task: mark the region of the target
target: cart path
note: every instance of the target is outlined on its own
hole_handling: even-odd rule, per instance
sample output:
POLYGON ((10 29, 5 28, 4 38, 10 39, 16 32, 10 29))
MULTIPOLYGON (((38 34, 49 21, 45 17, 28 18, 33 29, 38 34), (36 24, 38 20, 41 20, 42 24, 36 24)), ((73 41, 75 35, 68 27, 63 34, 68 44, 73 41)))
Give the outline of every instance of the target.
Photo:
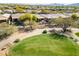
POLYGON ((0 42, 0 50, 2 48, 9 43, 12 44, 16 39, 20 39, 21 40, 25 38, 37 35, 41 34, 43 30, 50 30, 52 28, 47 28, 43 29, 38 29, 34 30, 31 32, 25 32, 21 33, 17 32, 13 34, 6 39, 5 39, 0 42))
MULTIPOLYGON (((6 39, 5 39, 0 42, 0 48, 1 48, 8 44, 8 43, 12 43, 11 44, 17 39, 23 40, 25 38, 37 35, 41 34, 43 31, 43 30, 47 30, 47 31, 52 29, 61 30, 61 28, 46 28, 44 29, 38 29, 34 30, 31 32, 25 32, 21 33, 17 32, 13 34, 6 39)), ((73 33, 78 32, 79 32, 79 29, 72 28, 73 33)), ((78 38, 78 37, 77 36, 77 38, 78 38)))
MULTIPOLYGON (((13 34, 6 39, 2 40, 0 43, 0 49, 1 49, 6 46, 8 45, 8 46, 12 44, 13 44, 13 42, 17 39, 24 40, 22 39, 26 38, 37 35, 41 34, 43 31, 43 30, 47 30, 47 31, 52 29, 61 30, 61 28, 47 28, 43 29, 38 29, 34 30, 31 32, 25 32, 21 33, 17 32, 13 34)), ((77 32, 79 32, 79 29, 73 28, 72 27, 73 34, 77 32)), ((1 51, 0 53, 1 55, 5 55, 5 51, 8 51, 6 50, 4 51, 1 51)), ((78 37, 74 35, 72 35, 76 38, 74 39, 78 39, 79 41, 79 37, 78 37)), ((79 42, 77 42, 78 43, 79 45, 79 42)))

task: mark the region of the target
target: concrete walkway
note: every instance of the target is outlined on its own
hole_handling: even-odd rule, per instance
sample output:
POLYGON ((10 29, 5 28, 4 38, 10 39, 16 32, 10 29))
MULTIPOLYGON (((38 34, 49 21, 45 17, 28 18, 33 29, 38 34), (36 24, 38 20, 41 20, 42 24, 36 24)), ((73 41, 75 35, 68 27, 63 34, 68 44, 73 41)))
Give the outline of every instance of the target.
POLYGON ((74 34, 78 32, 79 32, 79 29, 77 29, 73 28, 72 31, 72 37, 78 41, 75 43, 79 44, 79 37, 74 34))
POLYGON ((8 38, 1 41, 0 44, 0 56, 5 56, 8 51, 8 48, 13 45, 13 42, 17 39, 24 40, 22 39, 26 38, 37 35, 41 34, 43 31, 43 30, 47 30, 47 31, 52 29, 50 28, 46 28, 44 29, 38 29, 34 30, 31 32, 22 32, 24 33, 17 32, 13 34, 9 37, 8 38), (6 48, 5 50, 1 50, 5 48, 6 48))
MULTIPOLYGON (((46 28, 44 29, 38 29, 34 30, 31 32, 25 32, 21 33, 17 32, 13 34, 9 37, 8 38, 1 41, 0 44, 0 49, 1 49, 8 45, 8 46, 12 45, 15 40, 17 39, 24 40, 22 39, 26 38, 37 35, 41 34, 43 31, 43 30, 47 30, 47 31, 52 29, 61 30, 61 28, 46 28)), ((72 28, 73 33, 78 32, 79 32, 79 29, 72 28)), ((79 39, 79 37, 77 37, 74 35, 75 38, 79 39)), ((0 54, 4 52, 6 51, 2 51, 0 54)), ((78 43, 79 45, 79 42, 78 43)), ((5 53, 4 54, 5 56, 5 53)))
POLYGON ((43 31, 44 30, 50 30, 52 28, 46 28, 44 29, 38 29, 34 30, 31 32, 25 32, 21 33, 17 32, 13 34, 9 37, 8 38, 1 41, 0 44, 0 50, 2 48, 9 43, 10 44, 12 44, 16 39, 20 39, 21 40, 25 38, 37 35, 41 34, 43 31))

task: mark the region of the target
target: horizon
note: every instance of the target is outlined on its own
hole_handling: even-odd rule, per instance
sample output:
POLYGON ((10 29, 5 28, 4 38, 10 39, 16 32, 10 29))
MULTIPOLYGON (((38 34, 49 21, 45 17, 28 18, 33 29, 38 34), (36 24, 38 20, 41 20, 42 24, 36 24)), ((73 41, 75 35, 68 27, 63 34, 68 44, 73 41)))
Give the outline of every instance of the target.
POLYGON ((55 4, 61 4, 65 5, 74 4, 78 4, 76 3, 53 3, 45 4, 47 3, 43 4, 36 4, 32 3, 34 4, 30 3, 1 3, 0 1, 0 4, 22 4, 27 5, 25 4, 32 5, 44 5, 55 4))

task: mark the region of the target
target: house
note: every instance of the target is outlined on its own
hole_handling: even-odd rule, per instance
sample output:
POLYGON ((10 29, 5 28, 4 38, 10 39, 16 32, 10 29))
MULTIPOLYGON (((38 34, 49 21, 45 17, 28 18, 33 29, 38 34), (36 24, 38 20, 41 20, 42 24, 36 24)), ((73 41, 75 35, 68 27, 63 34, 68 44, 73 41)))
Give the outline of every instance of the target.
POLYGON ((5 22, 7 19, 5 16, 1 15, 0 16, 0 22, 5 22))
POLYGON ((0 9, 0 13, 3 13, 2 9, 1 11, 0 9))
POLYGON ((2 11, 5 13, 10 13, 8 14, 13 13, 13 10, 7 10, 9 9, 2 11))
POLYGON ((6 18, 4 19, 7 23, 11 24, 12 19, 11 14, 3 14, 2 16, 6 18))
POLYGON ((27 13, 31 13, 33 11, 28 9, 26 11, 27 13))
POLYGON ((16 13, 18 14, 13 14, 11 15, 13 20, 17 20, 16 19, 18 20, 21 15, 23 15, 23 13, 16 13))
MULTIPOLYGON (((63 18, 67 18, 71 16, 72 14, 67 15, 63 14, 33 14, 36 18, 37 16, 37 21, 40 22, 47 23, 49 20, 61 17, 63 18)), ((6 14, 0 15, 0 22, 5 22, 3 21, 10 23, 8 24, 12 24, 16 22, 16 23, 19 22, 19 17, 25 13, 18 13, 16 14, 6 14)), ((78 15, 79 15, 79 14, 78 13, 78 15)), ((20 21, 20 23, 21 23, 21 22, 20 21)))
POLYGON ((55 19, 60 17, 64 18, 68 18, 69 16, 62 14, 33 14, 37 17, 37 22, 38 20, 39 24, 46 24, 50 21, 48 20, 55 19))
POLYGON ((20 14, 18 13, 16 14, 4 14, 0 15, 0 22, 5 22, 3 21, 7 22, 5 21, 9 22, 7 21, 12 22, 19 19, 20 16, 24 14, 20 14))
POLYGON ((48 19, 46 20, 54 19, 60 17, 65 18, 69 17, 69 16, 62 14, 34 14, 37 18, 39 20, 43 20, 48 19))
POLYGON ((10 23, 9 19, 10 15, 11 14, 2 14, 4 15, 0 15, 0 24, 2 22, 6 22, 10 23))

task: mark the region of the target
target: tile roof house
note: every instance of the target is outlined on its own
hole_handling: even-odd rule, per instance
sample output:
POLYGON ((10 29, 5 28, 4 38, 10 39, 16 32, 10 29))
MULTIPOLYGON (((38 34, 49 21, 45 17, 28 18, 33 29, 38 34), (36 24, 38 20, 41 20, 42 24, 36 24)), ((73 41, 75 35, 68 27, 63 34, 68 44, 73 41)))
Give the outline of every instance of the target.
POLYGON ((18 14, 12 14, 12 19, 19 19, 20 16, 24 14, 16 13, 18 14))
POLYGON ((69 16, 62 14, 33 14, 39 19, 46 19, 44 18, 51 19, 60 17, 65 18, 69 17, 69 16))
POLYGON ((2 14, 4 15, 0 15, 0 20, 8 20, 8 19, 10 16, 10 14, 2 14))
POLYGON ((2 12, 6 13, 10 13, 8 14, 13 13, 13 10, 5 10, 2 12))
POLYGON ((2 13, 2 10, 0 10, 0 13, 2 13))

